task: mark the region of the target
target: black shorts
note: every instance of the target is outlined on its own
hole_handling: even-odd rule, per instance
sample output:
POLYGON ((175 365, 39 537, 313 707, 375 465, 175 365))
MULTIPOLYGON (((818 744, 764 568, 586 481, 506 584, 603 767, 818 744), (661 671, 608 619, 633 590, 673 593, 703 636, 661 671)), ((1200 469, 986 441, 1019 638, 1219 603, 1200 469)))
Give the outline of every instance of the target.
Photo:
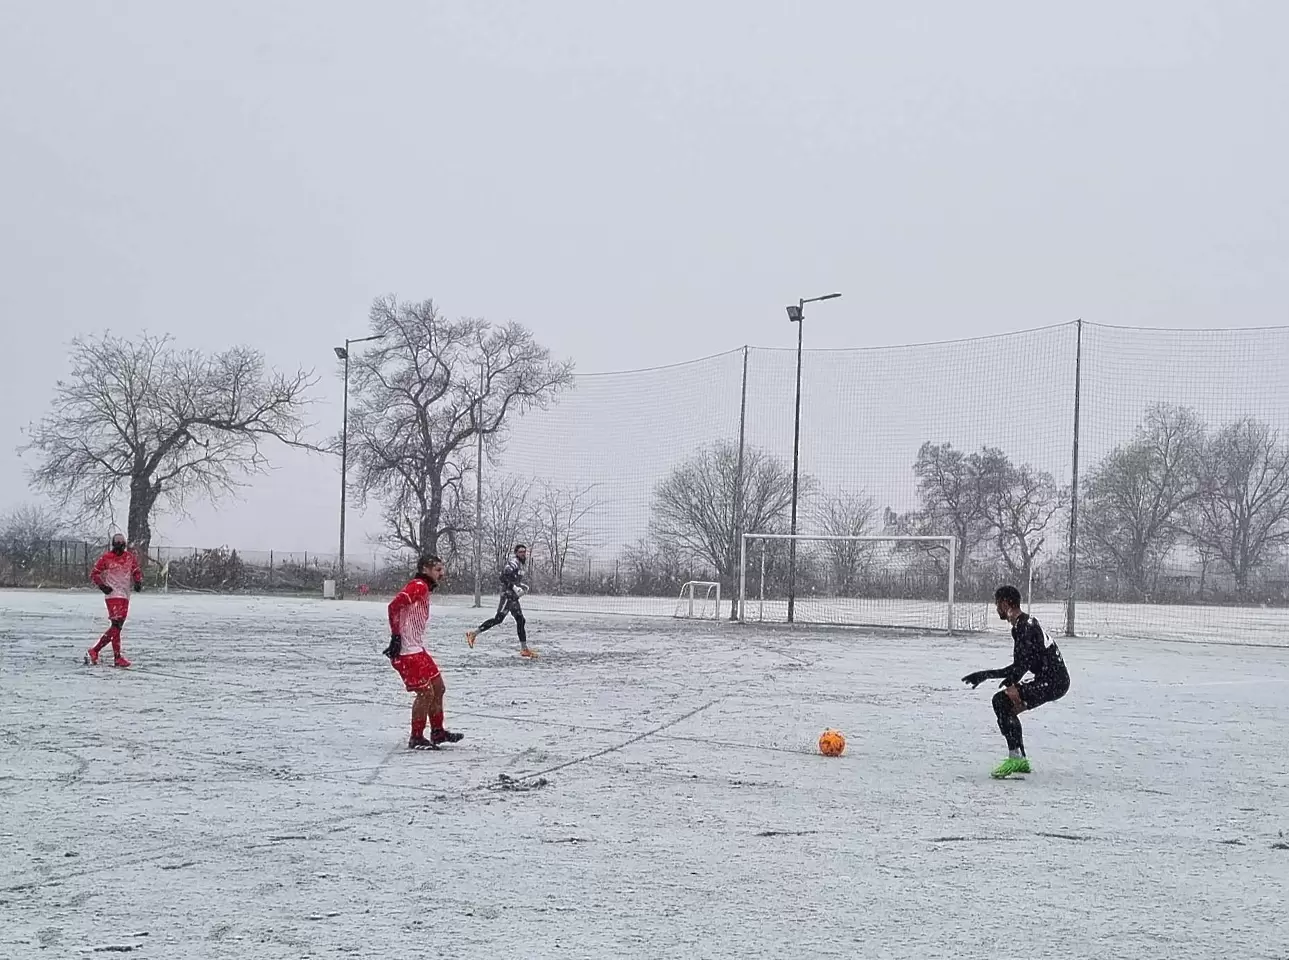
POLYGON ((519 620, 523 620, 524 616, 518 595, 510 592, 505 592, 500 595, 495 619, 502 620, 508 614, 519 620))
POLYGON ((1070 681, 1068 674, 1058 676, 1046 677, 1023 682, 1018 685, 1019 696, 1026 709, 1033 709, 1043 704, 1059 700, 1069 691, 1070 681))

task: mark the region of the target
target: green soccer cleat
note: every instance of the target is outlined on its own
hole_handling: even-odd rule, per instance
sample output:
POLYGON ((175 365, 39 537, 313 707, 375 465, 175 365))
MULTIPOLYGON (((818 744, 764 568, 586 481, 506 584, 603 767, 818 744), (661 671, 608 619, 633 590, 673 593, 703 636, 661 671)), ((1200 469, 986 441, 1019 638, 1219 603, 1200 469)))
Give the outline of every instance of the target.
POLYGON ((1024 757, 1009 757, 991 772, 991 776, 996 779, 1003 779, 1013 775, 1022 774, 1028 774, 1032 772, 1028 759, 1024 757))

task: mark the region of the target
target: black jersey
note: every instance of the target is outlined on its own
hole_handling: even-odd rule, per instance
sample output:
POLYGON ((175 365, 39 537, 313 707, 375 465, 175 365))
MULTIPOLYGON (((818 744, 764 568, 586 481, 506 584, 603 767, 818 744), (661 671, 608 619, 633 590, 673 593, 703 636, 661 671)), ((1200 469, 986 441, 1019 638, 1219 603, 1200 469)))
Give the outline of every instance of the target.
POLYGON ((500 583, 503 595, 516 596, 517 588, 525 586, 525 565, 516 557, 512 557, 505 564, 499 576, 500 583))
POLYGON ((1044 630, 1036 619, 1022 612, 1012 627, 1014 646, 1013 662, 1004 678, 1012 684, 1017 683, 1029 672, 1039 681, 1053 681, 1068 677, 1068 672, 1058 646, 1044 630))

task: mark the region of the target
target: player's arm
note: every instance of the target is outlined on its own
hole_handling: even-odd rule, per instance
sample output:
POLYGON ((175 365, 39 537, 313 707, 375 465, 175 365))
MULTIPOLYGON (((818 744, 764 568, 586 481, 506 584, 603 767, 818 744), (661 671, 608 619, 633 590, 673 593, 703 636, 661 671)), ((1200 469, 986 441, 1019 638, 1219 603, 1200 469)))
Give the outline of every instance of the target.
POLYGON ((412 606, 416 599, 413 593, 418 584, 415 580, 397 594, 389 604, 387 610, 390 629, 390 643, 383 652, 391 661, 400 654, 402 640, 400 631, 401 616, 403 611, 412 606))
POLYGON ((388 618, 391 635, 398 634, 402 612, 413 603, 407 586, 390 601, 387 608, 388 618))
POLYGON ((1014 663, 1006 667, 976 671, 967 675, 962 678, 963 682, 968 684, 975 688, 985 681, 992 679, 1009 679, 1016 670, 1016 664, 1014 663))
POLYGON ((105 594, 111 594, 111 587, 106 584, 103 579, 103 574, 106 569, 108 561, 108 555, 104 554, 98 560, 92 569, 90 579, 93 585, 105 594))
POLYGON ((131 552, 132 572, 135 591, 142 591, 143 587, 143 574, 137 556, 131 552))

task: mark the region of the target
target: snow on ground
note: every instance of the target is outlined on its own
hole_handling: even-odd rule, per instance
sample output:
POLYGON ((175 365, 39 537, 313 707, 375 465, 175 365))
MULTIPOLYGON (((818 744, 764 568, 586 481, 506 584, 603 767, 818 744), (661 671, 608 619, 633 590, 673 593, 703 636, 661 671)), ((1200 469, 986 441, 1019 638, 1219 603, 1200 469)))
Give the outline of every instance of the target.
POLYGON ((0 958, 81 957, 110 947, 153 958, 450 957, 745 957, 1284 958, 1289 952, 1289 816, 1285 745, 1289 706, 1289 649, 1135 641, 1065 640, 1074 686, 1067 698, 1024 719, 1036 773, 1025 781, 993 782, 986 774, 1002 753, 987 686, 970 692, 957 679, 968 670, 1007 662, 1011 647, 1000 623, 972 638, 764 628, 534 612, 535 664, 518 660, 507 624, 467 651, 460 634, 479 615, 457 600, 438 605, 432 643, 448 684, 448 722, 468 739, 439 753, 406 753, 408 698, 378 651, 386 641, 382 603, 144 594, 135 601, 125 639, 133 670, 80 667, 81 650, 103 629, 101 600, 94 593, 0 592, 0 958), (840 761, 815 756, 814 737, 828 725, 845 730, 851 743, 840 761))

